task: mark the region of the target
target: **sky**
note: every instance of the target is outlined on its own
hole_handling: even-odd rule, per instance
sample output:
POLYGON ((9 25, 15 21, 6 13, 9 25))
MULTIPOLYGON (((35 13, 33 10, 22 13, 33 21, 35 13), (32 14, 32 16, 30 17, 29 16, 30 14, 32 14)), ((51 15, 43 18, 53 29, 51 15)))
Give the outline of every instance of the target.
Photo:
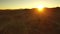
POLYGON ((59 6, 60 8, 60 0, 0 0, 0 9, 18 9, 22 8, 20 9, 25 8, 37 8, 35 7, 42 4, 44 7, 50 7, 48 8, 55 7, 59 6))

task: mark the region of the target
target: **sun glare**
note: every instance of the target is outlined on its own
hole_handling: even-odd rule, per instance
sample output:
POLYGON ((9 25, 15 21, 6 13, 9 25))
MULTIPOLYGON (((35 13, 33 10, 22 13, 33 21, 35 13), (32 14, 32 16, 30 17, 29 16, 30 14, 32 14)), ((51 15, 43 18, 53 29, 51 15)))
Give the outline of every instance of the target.
POLYGON ((43 11, 44 7, 43 5, 39 5, 37 6, 38 10, 39 11, 41 11, 39 12, 43 11))

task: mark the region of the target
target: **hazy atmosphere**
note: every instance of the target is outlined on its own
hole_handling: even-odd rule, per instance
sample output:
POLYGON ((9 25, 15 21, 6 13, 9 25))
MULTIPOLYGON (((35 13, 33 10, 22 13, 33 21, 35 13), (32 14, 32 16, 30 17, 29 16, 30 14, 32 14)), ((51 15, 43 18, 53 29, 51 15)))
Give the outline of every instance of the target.
POLYGON ((0 34, 60 34, 60 0, 0 0, 0 34))
POLYGON ((0 9, 13 9, 26 8, 37 8, 35 7, 41 4, 45 6, 43 7, 51 7, 49 8, 54 7, 60 6, 59 2, 60 4, 60 0, 0 0, 0 9))

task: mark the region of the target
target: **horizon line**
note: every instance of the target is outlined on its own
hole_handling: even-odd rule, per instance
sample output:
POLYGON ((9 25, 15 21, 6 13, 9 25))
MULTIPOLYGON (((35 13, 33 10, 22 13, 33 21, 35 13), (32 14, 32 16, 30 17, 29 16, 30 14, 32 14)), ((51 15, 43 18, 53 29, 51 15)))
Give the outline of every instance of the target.
MULTIPOLYGON (((1 10, 10 10, 21 9, 34 9, 32 8, 13 8, 15 9, 11 8, 10 9, 8 8, 6 9, 0 9, 1 10)), ((43 7, 46 8, 56 8, 58 7, 43 7)), ((59 6, 58 9, 59 8, 60 8, 59 6)))

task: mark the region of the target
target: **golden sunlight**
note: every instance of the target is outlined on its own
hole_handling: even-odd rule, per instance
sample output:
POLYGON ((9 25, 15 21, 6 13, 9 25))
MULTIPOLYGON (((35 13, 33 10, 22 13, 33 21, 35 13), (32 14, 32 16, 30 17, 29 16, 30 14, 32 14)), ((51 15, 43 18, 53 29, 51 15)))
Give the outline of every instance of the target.
POLYGON ((37 7, 39 12, 42 12, 44 8, 44 6, 42 5, 38 5, 37 7))

